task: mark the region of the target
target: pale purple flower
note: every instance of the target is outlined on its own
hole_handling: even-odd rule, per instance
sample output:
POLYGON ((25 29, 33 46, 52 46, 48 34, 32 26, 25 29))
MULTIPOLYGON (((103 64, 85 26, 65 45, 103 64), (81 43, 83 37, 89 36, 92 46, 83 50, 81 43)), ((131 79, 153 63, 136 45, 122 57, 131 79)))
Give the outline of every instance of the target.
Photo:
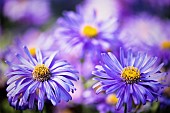
POLYGON ((39 25, 43 24, 48 21, 49 18, 51 14, 50 13, 50 5, 48 0, 40 0, 42 1, 38 0, 6 0, 4 5, 4 9, 3 11, 5 12, 3 12, 5 16, 7 16, 10 20, 15 22, 15 21, 32 24, 39 25))
POLYGON ((112 17, 108 18, 103 21, 99 21, 97 20, 97 16, 98 16, 95 10, 92 10, 91 13, 86 13, 83 6, 78 6, 76 12, 71 11, 63 13, 64 17, 60 17, 57 22, 58 26, 56 27, 58 27, 55 32, 55 35, 61 43, 61 48, 64 50, 71 49, 77 46, 80 47, 78 54, 80 50, 79 58, 85 60, 86 55, 90 54, 91 57, 94 62, 100 55, 101 51, 105 51, 109 50, 112 45, 118 41, 115 41, 116 37, 116 33, 118 26, 117 19, 116 17, 112 17))

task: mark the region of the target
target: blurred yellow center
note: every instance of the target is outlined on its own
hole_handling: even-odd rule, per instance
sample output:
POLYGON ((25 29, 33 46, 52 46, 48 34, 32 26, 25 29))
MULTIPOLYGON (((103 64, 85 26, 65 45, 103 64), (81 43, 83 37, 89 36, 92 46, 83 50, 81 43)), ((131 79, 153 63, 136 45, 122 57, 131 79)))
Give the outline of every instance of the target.
POLYGON ((33 77, 34 79, 42 82, 48 80, 50 77, 50 73, 49 68, 47 68, 44 64, 40 64, 36 66, 35 67, 32 73, 33 75, 33 77))
POLYGON ((108 104, 116 105, 118 101, 118 99, 115 94, 111 94, 107 96, 106 101, 108 104))
POLYGON ((35 56, 36 54, 36 49, 34 48, 30 48, 29 51, 32 56, 35 56))
POLYGON ((161 45, 163 49, 170 49, 170 41, 166 41, 162 42, 162 45, 161 45))
POLYGON ((122 72, 121 77, 126 80, 127 83, 132 83, 136 81, 140 78, 140 70, 132 66, 127 66, 129 67, 125 67, 122 72))
POLYGON ((85 25, 87 26, 84 26, 83 31, 83 35, 84 35, 90 38, 94 38, 98 33, 97 28, 93 27, 89 25, 85 25))

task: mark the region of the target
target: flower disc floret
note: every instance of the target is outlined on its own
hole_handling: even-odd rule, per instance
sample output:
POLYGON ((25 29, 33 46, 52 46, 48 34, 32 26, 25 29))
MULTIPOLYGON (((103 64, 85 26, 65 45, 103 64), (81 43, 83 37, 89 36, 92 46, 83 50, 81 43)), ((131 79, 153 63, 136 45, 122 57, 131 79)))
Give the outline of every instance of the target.
POLYGON ((132 66, 127 66, 129 67, 125 67, 122 72, 121 77, 128 83, 132 83, 137 81, 140 77, 140 70, 132 66))
POLYGON ((33 74, 33 78, 36 80, 43 82, 43 81, 47 81, 50 77, 50 73, 49 68, 47 68, 44 64, 40 64, 36 66, 35 67, 32 73, 33 74))

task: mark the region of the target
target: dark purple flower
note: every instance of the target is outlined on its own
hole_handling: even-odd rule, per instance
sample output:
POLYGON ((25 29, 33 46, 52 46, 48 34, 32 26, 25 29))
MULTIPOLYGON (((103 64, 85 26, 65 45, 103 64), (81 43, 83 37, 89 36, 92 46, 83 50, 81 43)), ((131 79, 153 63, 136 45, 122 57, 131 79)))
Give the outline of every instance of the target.
POLYGON ((123 104, 127 104, 128 111, 132 110, 132 103, 136 104, 134 105, 145 104, 147 100, 148 101, 152 102, 162 93, 162 89, 165 85, 162 84, 162 77, 165 77, 166 73, 167 72, 160 72, 161 67, 162 69, 163 63, 158 66, 153 65, 157 62, 157 57, 151 57, 144 53, 132 53, 132 49, 128 50, 127 55, 124 53, 123 49, 120 49, 120 57, 119 61, 111 52, 101 54, 102 58, 100 65, 96 65, 96 70, 92 72, 93 74, 97 76, 97 78, 93 78, 98 81, 100 81, 94 85, 94 88, 97 87, 96 93, 100 92, 105 91, 106 94, 110 94, 114 93, 118 99, 118 103, 116 105, 116 109, 120 109, 121 108, 123 104))
POLYGON ((11 105, 17 109, 27 109, 27 108, 31 109, 34 107, 34 103, 38 103, 38 110, 42 110, 44 106, 44 102, 46 99, 50 101, 54 105, 56 105, 62 100, 68 101, 72 99, 71 95, 69 93, 70 91, 73 92, 76 90, 71 80, 76 81, 80 78, 77 75, 78 72, 69 64, 65 61, 61 60, 56 60, 55 57, 56 53, 52 53, 50 57, 45 57, 43 58, 40 50, 36 48, 36 54, 35 58, 32 57, 27 47, 24 47, 24 51, 26 54, 28 59, 23 58, 20 54, 16 54, 16 56, 20 62, 19 64, 14 64, 11 62, 7 62, 11 69, 9 73, 7 74, 8 78, 9 78, 7 82, 8 86, 6 90, 8 92, 7 96, 9 100, 10 105, 11 105))

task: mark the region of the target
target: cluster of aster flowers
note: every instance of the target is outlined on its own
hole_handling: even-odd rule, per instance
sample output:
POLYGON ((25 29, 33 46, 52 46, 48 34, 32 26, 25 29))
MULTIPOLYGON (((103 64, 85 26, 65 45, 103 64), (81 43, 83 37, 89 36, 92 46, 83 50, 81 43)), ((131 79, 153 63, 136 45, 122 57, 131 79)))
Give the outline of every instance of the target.
MULTIPOLYGON (((56 109, 56 113, 73 112, 74 107, 87 108, 95 109, 96 112, 105 113, 112 112, 110 113, 134 112, 145 111, 147 106, 152 107, 152 103, 159 102, 168 105, 170 100, 169 89, 169 74, 166 73, 170 71, 170 36, 169 32, 170 22, 149 14, 147 13, 142 13, 138 15, 133 15, 127 16, 132 13, 126 5, 131 4, 135 4, 138 2, 119 1, 121 2, 109 0, 97 4, 98 0, 91 1, 87 0, 76 7, 74 11, 65 11, 62 16, 58 17, 55 24, 44 31, 37 28, 32 28, 28 29, 22 34, 16 34, 12 41, 7 42, 7 46, 2 49, 3 50, 0 55, 1 64, 6 65, 4 69, 7 70, 5 74, 7 87, 6 88, 9 105, 18 110, 37 109, 41 112, 48 103, 52 104, 56 109), (106 16, 103 10, 105 9, 108 11, 106 16), (124 9, 124 5, 128 10, 124 9), (126 11, 128 13, 123 16, 126 11)), ((38 0, 36 2, 21 0, 6 1, 4 7, 5 16, 13 21, 18 21, 23 20, 27 22, 31 21, 32 23, 40 25, 45 23, 50 16, 49 2, 45 0, 40 4, 38 0), (36 3, 40 5, 40 9, 43 9, 35 13, 35 7, 36 3), (15 10, 8 11, 9 7, 15 10), (18 15, 14 16, 16 11, 18 15)), ((0 69, 0 74, 4 72, 0 69)))

